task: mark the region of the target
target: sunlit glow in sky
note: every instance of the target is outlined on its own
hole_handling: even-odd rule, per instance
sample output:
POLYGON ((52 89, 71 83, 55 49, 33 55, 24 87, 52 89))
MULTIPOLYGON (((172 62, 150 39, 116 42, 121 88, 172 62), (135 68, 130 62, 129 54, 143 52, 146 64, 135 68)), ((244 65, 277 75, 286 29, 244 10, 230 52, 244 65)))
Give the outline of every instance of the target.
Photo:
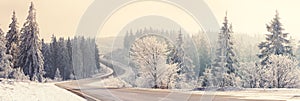
POLYGON ((181 26, 177 26, 178 28, 181 27, 187 31, 189 33, 196 33, 201 30, 201 27, 197 23, 194 18, 187 13, 189 12, 186 12, 179 8, 174 6, 167 3, 151 1, 145 1, 143 2, 137 2, 132 4, 126 5, 127 6, 121 8, 112 15, 104 25, 103 29, 99 29, 100 33, 99 35, 102 37, 116 36, 122 29, 124 27, 129 23, 134 20, 140 17, 152 15, 156 15, 161 16, 168 18, 173 21, 178 23, 181 26))
MULTIPOLYGON (((226 10, 228 13, 228 17, 230 22, 232 23, 234 32, 239 33, 246 33, 250 35, 259 34, 263 34, 267 33, 266 29, 266 25, 273 19, 276 9, 279 12, 283 26, 286 30, 284 31, 290 33, 293 38, 300 39, 300 31, 298 27, 300 22, 300 14, 296 11, 300 9, 299 3, 300 5, 300 0, 290 0, 286 1, 282 0, 220 0, 205 0, 215 15, 219 23, 222 23, 226 10)), ((13 10, 16 11, 20 28, 23 24, 27 15, 29 5, 31 1, 33 1, 36 7, 37 11, 37 19, 39 24, 40 30, 40 36, 48 41, 52 34, 59 36, 65 37, 74 35, 81 17, 90 4, 94 1, 93 0, 0 0, 0 27, 7 33, 9 23, 11 22, 11 15, 13 10)), ((198 26, 192 24, 190 21, 193 21, 180 11, 166 5, 157 4, 158 9, 165 9, 155 13, 165 14, 166 11, 173 12, 180 18, 171 20, 177 20, 180 24, 185 26, 186 23, 190 23, 190 27, 197 26, 190 29, 197 29, 198 26), (186 22, 178 20, 180 19, 186 19, 186 22)), ((142 9, 136 9, 136 11, 132 11, 133 7, 128 7, 132 12, 127 13, 140 12, 142 9)))

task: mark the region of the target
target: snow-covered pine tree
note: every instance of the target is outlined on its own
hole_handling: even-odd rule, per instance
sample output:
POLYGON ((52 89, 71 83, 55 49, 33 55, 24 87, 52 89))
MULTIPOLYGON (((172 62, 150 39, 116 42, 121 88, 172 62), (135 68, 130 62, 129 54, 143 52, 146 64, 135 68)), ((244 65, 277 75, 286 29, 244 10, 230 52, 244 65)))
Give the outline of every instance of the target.
POLYGON ((230 25, 227 19, 227 12, 224 20, 223 25, 219 34, 218 43, 217 42, 218 46, 216 52, 216 57, 213 64, 212 71, 214 78, 213 85, 219 87, 233 87, 238 86, 237 83, 236 79, 238 78, 237 71, 238 62, 235 56, 236 56, 234 51, 233 48, 233 43, 231 38, 232 34, 233 33, 231 23, 230 25))
POLYGON ((12 77, 10 77, 18 81, 28 80, 29 78, 29 77, 25 75, 22 69, 23 68, 14 68, 12 73, 11 74, 12 77))
POLYGON ((198 32, 198 35, 193 36, 193 39, 195 44, 197 48, 199 60, 199 67, 200 65, 199 73, 198 77, 202 76, 205 71, 205 69, 211 65, 211 49, 209 45, 209 43, 203 32, 198 32))
POLYGON ((171 53, 171 64, 176 64, 174 63, 178 64, 178 69, 177 73, 180 74, 181 74, 185 73, 184 60, 184 55, 185 55, 183 47, 183 36, 181 32, 181 29, 178 34, 178 35, 177 39, 174 53, 171 53))
POLYGON ((53 78, 53 76, 51 74, 51 69, 53 68, 52 61, 52 57, 51 59, 52 55, 50 47, 50 45, 44 42, 44 39, 42 39, 42 52, 44 59, 44 67, 45 73, 44 77, 49 78, 53 78))
POLYGON ((5 45, 6 41, 4 35, 4 33, 0 27, 0 77, 7 78, 9 77, 12 71, 12 62, 11 64, 10 59, 13 57, 10 55, 6 54, 6 47, 5 45))
MULTIPOLYGON (((298 45, 296 52, 296 56, 298 61, 300 61, 300 42, 299 40, 298 45)), ((299 65, 300 67, 300 62, 299 65)))
POLYGON ((204 72, 203 71, 203 76, 200 76, 199 79, 201 86, 202 87, 208 87, 213 86, 212 82, 213 84, 212 80, 213 82, 213 77, 212 73, 211 68, 206 68, 204 72))
POLYGON ((20 41, 19 36, 20 38, 19 28, 16 16, 15 11, 13 11, 12 20, 11 24, 9 26, 9 30, 6 35, 6 41, 7 39, 6 48, 7 48, 6 53, 12 56, 11 61, 13 63, 13 67, 16 68, 18 68, 17 64, 19 51, 19 47, 20 41))
POLYGON ((59 61, 60 63, 59 56, 59 47, 58 42, 56 36, 52 35, 51 40, 50 46, 51 54, 50 58, 52 62, 52 64, 51 62, 52 68, 48 69, 47 68, 47 72, 49 72, 49 74, 53 80, 55 76, 56 67, 57 69, 59 66, 59 61))
POLYGON ((181 29, 177 32, 178 35, 176 39, 176 43, 175 47, 170 47, 168 48, 173 48, 170 53, 169 56, 168 62, 171 64, 177 64, 177 70, 178 75, 176 88, 192 88, 190 87, 195 85, 190 82, 195 79, 196 75, 195 77, 194 67, 195 67, 191 58, 186 56, 185 51, 186 48, 184 48, 184 42, 188 42, 186 41, 184 41, 184 37, 189 37, 187 36, 183 36, 181 29))
POLYGON ((271 33, 267 34, 266 35, 266 41, 260 43, 258 46, 260 50, 260 52, 258 55, 259 58, 261 59, 260 64, 264 66, 269 62, 269 58, 272 54, 277 55, 289 55, 294 56, 292 48, 292 46, 290 46, 290 40, 286 39, 289 37, 287 37, 289 33, 284 33, 284 28, 282 28, 282 23, 279 21, 280 19, 278 11, 276 11, 275 19, 274 17, 270 24, 271 25, 267 25, 267 31, 271 33))
POLYGON ((68 63, 70 59, 69 58, 68 50, 67 49, 66 44, 63 38, 59 38, 58 45, 58 59, 56 60, 60 60, 58 62, 58 67, 56 67, 60 69, 58 70, 60 70, 62 79, 65 80, 69 79, 70 73, 71 73, 69 69, 71 69, 70 64, 71 63, 68 63))
POLYGON ((69 78, 72 79, 74 79, 74 71, 72 61, 72 43, 70 38, 68 38, 66 44, 66 45, 68 52, 69 59, 68 63, 70 67, 68 67, 69 69, 68 68, 69 71, 67 72, 70 72, 69 78))
POLYGON ((54 80, 57 81, 61 81, 62 79, 62 78, 59 68, 57 68, 55 74, 54 80))
POLYGON ((18 60, 18 66, 20 66, 25 74, 25 75, 29 75, 30 79, 30 80, 35 81, 36 79, 40 82, 41 82, 43 81, 44 69, 43 63, 44 65, 43 56, 41 50, 41 43, 39 37, 39 30, 38 25, 36 19, 36 10, 34 7, 33 2, 31 2, 31 4, 29 8, 28 16, 25 23, 24 24, 22 29, 21 30, 21 35, 20 54, 18 60))
POLYGON ((100 59, 99 50, 97 44, 95 44, 95 60, 97 69, 100 70, 101 66, 100 68, 100 59))
POLYGON ((84 69, 83 60, 84 53, 83 55, 83 50, 80 49, 82 49, 81 46, 83 38, 84 37, 74 37, 74 38, 72 42, 72 62, 74 71, 74 75, 76 78, 77 79, 84 78, 84 71, 85 73, 84 69))

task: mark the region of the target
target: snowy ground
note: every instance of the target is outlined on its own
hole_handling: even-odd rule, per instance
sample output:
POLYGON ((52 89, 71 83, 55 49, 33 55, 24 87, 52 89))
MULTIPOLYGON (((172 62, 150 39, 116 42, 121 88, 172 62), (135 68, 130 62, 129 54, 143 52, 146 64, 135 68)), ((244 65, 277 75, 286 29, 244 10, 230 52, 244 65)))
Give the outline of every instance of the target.
POLYGON ((58 87, 53 84, 55 83, 46 83, 26 82, 11 82, 4 81, 0 82, 0 101, 86 101, 86 100, 72 93, 58 87))
POLYGON ((222 95, 236 97, 240 99, 244 99, 259 100, 276 100, 293 101, 300 101, 300 89, 288 89, 284 88, 276 89, 272 89, 254 88, 250 88, 252 89, 247 89, 239 91, 222 91, 214 92, 216 91, 209 92, 199 91, 195 91, 189 92, 189 93, 206 95, 222 95))

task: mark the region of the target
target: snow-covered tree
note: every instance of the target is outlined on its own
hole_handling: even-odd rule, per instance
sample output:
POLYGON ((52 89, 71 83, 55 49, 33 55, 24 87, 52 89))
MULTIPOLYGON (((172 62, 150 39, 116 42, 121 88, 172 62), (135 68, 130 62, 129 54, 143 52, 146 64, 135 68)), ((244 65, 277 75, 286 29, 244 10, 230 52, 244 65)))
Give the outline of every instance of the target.
POLYGON ((60 67, 59 66, 60 59, 59 56, 59 48, 60 48, 58 44, 58 42, 56 36, 52 35, 51 39, 50 48, 50 52, 52 54, 48 57, 46 58, 50 58, 51 62, 51 67, 47 69, 45 67, 46 72, 50 77, 50 78, 54 79, 55 75, 56 68, 60 67))
POLYGON ((69 58, 70 58, 68 52, 66 45, 66 44, 63 38, 59 38, 58 45, 59 49, 58 47, 58 61, 59 59, 58 66, 59 70, 61 71, 62 79, 67 80, 65 79, 69 79, 70 73, 71 73, 70 70, 72 67, 70 67, 69 58))
POLYGON ((201 76, 200 75, 199 80, 201 84, 201 87, 208 87, 213 86, 212 82, 213 84, 212 80, 213 82, 213 77, 212 73, 211 68, 206 68, 204 72, 203 71, 203 76, 201 76))
POLYGON ((68 38, 66 43, 66 47, 68 52, 67 52, 69 57, 68 64, 69 67, 67 68, 69 68, 68 71, 70 73, 69 77, 70 79, 74 79, 74 71, 72 61, 72 43, 70 38, 68 38))
POLYGON ((5 45, 6 41, 4 35, 4 31, 3 33, 2 29, 0 29, 0 77, 8 78, 10 75, 12 71, 12 62, 11 64, 10 59, 13 57, 10 55, 6 54, 6 47, 5 45))
POLYGON ((183 47, 183 34, 181 33, 181 29, 178 34, 178 35, 176 43, 175 50, 173 54, 170 55, 172 55, 171 59, 171 63, 177 63, 178 65, 178 74, 180 74, 184 72, 184 55, 185 55, 183 47))
POLYGON ((214 78, 213 85, 219 87, 228 87, 237 86, 238 82, 237 79, 239 78, 237 72, 238 62, 235 56, 236 56, 234 50, 233 51, 233 46, 232 37, 231 39, 232 33, 233 33, 231 23, 230 25, 227 19, 227 13, 226 15, 223 24, 223 25, 219 34, 218 43, 217 42, 218 46, 216 52, 216 57, 214 61, 214 63, 212 67, 212 71, 214 78))
POLYGON ((29 75, 30 79, 30 80, 34 81, 37 80, 40 82, 41 82, 43 81, 44 69, 43 63, 44 65, 43 56, 41 50, 41 43, 39 37, 39 30, 38 25, 36 19, 36 10, 34 7, 33 3, 31 1, 31 4, 29 8, 29 14, 21 30, 21 35, 20 54, 18 60, 18 66, 20 66, 25 74, 25 75, 29 75))
POLYGON ((267 87, 276 88, 288 88, 295 87, 299 84, 300 80, 299 75, 300 73, 298 65, 298 61, 294 58, 289 56, 281 55, 271 55, 270 57, 270 61, 265 65, 270 68, 266 69, 265 68, 265 73, 263 74, 263 78, 266 78, 265 86, 267 87))
MULTIPOLYGON (((174 50, 169 54, 171 57, 171 59, 169 60, 171 64, 178 64, 177 67, 178 72, 177 70, 178 75, 176 88, 188 88, 192 87, 190 86, 195 84, 192 84, 191 85, 191 81, 195 79, 196 76, 195 76, 193 60, 189 57, 187 57, 184 50, 188 48, 184 48, 184 42, 188 42, 184 40, 184 37, 180 29, 178 33, 178 35, 176 39, 176 44, 174 50), (187 82, 190 82, 188 85, 187 82)), ((185 37, 187 37, 186 35, 185 37)))
MULTIPOLYGON (((300 41, 297 43, 299 44, 297 48, 296 53, 295 53, 298 61, 300 61, 300 41)), ((299 65, 300 67, 300 64, 299 65)))
POLYGON ((95 60, 97 69, 100 70, 101 66, 100 68, 100 59, 99 50, 97 44, 95 44, 95 60))
POLYGON ((7 48, 6 53, 12 56, 11 61, 13 63, 13 67, 16 68, 18 68, 17 64, 19 51, 19 47, 20 41, 19 36, 20 38, 19 28, 15 12, 14 10, 12 17, 12 21, 10 25, 9 26, 9 30, 6 35, 6 41, 7 39, 6 48, 7 48))
POLYGON ((19 81, 28 80, 29 78, 30 77, 26 76, 21 68, 14 68, 11 74, 11 78, 16 80, 19 81))
POLYGON ((205 69, 211 65, 211 48, 207 39, 206 37, 205 39, 205 33, 199 32, 198 34, 193 36, 193 40, 197 48, 199 60, 199 73, 198 77, 202 76, 205 71, 205 69))
POLYGON ((269 59, 272 54, 277 55, 289 55, 294 56, 292 48, 292 46, 290 46, 290 41, 287 36, 288 36, 289 33, 284 33, 284 28, 282 28, 282 23, 278 20, 280 20, 279 15, 280 14, 276 11, 275 19, 274 17, 270 24, 271 25, 267 25, 267 31, 271 33, 267 34, 266 35, 266 41, 260 43, 258 46, 260 50, 260 52, 258 55, 258 56, 261 60, 261 62, 260 64, 264 66, 269 62, 269 59))
POLYGON ((170 67, 175 67, 173 66, 167 67, 166 62, 167 54, 169 53, 167 47, 168 47, 166 42, 165 41, 161 41, 155 36, 145 36, 140 39, 136 40, 136 41, 132 46, 130 50, 130 55, 133 62, 139 66, 138 71, 139 69, 138 74, 137 85, 145 87, 152 87, 157 88, 161 87, 164 83, 162 82, 166 82, 164 80, 168 79, 168 75, 169 75, 173 74, 169 72, 172 72, 177 73, 170 67))
POLYGON ((57 81, 61 81, 62 79, 62 78, 59 68, 57 68, 55 74, 54 80, 57 81))
POLYGON ((160 81, 159 86, 161 88, 167 88, 169 89, 176 88, 176 84, 179 82, 176 81, 179 76, 177 73, 178 69, 178 67, 177 69, 178 64, 166 64, 160 68, 158 68, 158 74, 160 74, 159 78, 160 77, 158 80, 160 81))
POLYGON ((52 55, 50 47, 50 45, 44 42, 44 39, 42 39, 42 52, 44 59, 44 69, 46 73, 45 73, 44 77, 49 78, 51 78, 52 74, 51 76, 51 69, 53 68, 52 65, 52 61, 51 57, 52 55))
POLYGON ((241 83, 242 87, 249 88, 253 88, 260 87, 259 83, 261 82, 261 74, 263 74, 262 72, 266 71, 264 69, 257 66, 256 66, 254 62, 244 62, 246 63, 241 63, 239 68, 238 68, 240 72, 240 74, 242 81, 241 83))

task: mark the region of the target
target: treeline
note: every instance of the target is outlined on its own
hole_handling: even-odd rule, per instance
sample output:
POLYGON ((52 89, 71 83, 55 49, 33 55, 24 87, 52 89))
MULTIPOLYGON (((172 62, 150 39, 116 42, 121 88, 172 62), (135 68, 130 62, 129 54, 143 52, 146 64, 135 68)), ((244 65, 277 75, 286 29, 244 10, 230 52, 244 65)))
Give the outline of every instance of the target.
MULTIPOLYGON (((285 33, 282 23, 280 21, 279 13, 276 11, 276 15, 266 27, 269 33, 265 34, 265 38, 264 41, 259 40, 259 43, 247 43, 249 46, 242 46, 246 49, 242 49, 240 43, 236 43, 234 36, 231 23, 228 21, 227 14, 224 18, 224 21, 218 34, 218 39, 216 43, 209 43, 208 39, 203 35, 206 33, 199 33, 190 37, 189 35, 179 36, 182 38, 176 38, 176 31, 157 30, 150 28, 139 29, 133 32, 131 30, 126 33, 124 40, 124 49, 130 49, 134 46, 136 41, 144 35, 150 34, 156 34, 160 36, 163 36, 171 40, 175 46, 175 52, 179 52, 181 54, 172 56, 177 56, 175 59, 181 60, 187 57, 191 60, 189 61, 184 60, 185 64, 194 64, 187 67, 193 68, 195 74, 190 73, 193 78, 197 78, 199 80, 190 80, 189 83, 197 82, 197 87, 215 87, 223 89, 235 87, 254 88, 289 88, 300 87, 299 65, 300 55, 300 46, 296 47, 297 43, 290 37, 289 33, 285 33), (182 50, 176 49, 180 46, 182 50)), ((170 54, 167 59, 175 60, 170 54)), ((139 45, 144 46, 149 43, 140 43, 139 45)), ((151 42, 148 47, 152 47, 154 46, 151 42)), ((142 59, 135 59, 138 63, 142 59)), ((242 38, 248 38, 250 37, 244 36, 242 38)), ((244 39, 240 41, 246 42, 244 39)), ((142 67, 143 65, 138 66, 142 67)))
POLYGON ((33 3, 31 3, 26 20, 21 29, 19 29, 19 24, 15 12, 13 12, 11 24, 9 26, 9 30, 6 35, 0 28, 0 78, 8 78, 20 80, 28 79, 34 81, 45 82, 46 78, 64 80, 85 78, 97 73, 100 67, 99 62, 99 58, 98 51, 97 47, 95 43, 95 39, 80 37, 75 37, 72 39, 68 38, 66 41, 63 37, 58 39, 53 35, 51 43, 46 43, 39 38, 39 29, 38 24, 36 20, 36 10, 34 7, 33 3))
POLYGON ((46 74, 43 76, 45 77, 53 79, 55 78, 56 72, 58 70, 62 79, 62 80, 75 79, 75 74, 77 79, 89 77, 94 74, 97 73, 100 68, 98 51, 97 47, 95 43, 95 39, 80 37, 75 37, 72 39, 68 38, 66 40, 62 37, 58 39, 54 36, 52 36, 52 39, 50 43, 45 43, 42 39, 42 51, 44 58, 44 67, 46 74))

